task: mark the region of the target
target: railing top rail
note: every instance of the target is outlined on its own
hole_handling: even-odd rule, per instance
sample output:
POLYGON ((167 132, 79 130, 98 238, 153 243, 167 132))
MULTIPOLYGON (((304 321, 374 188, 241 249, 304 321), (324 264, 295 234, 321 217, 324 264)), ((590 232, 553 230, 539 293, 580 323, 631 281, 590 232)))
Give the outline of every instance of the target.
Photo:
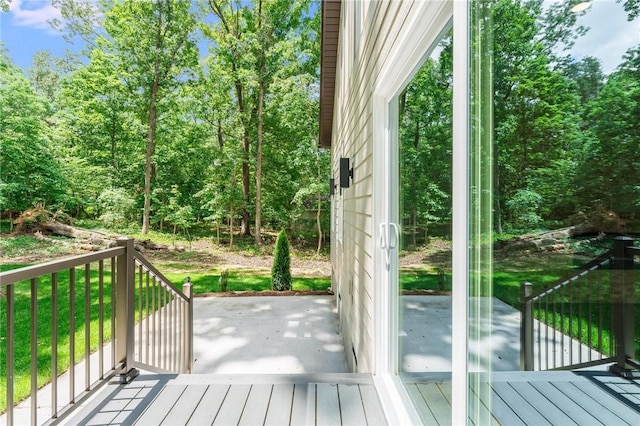
POLYGON ((611 259, 613 255, 613 249, 600 255, 579 268, 572 275, 560 279, 541 290, 525 298, 524 302, 537 300, 550 294, 568 285, 578 279, 594 271, 611 262, 611 259))
POLYGON ((633 255, 639 255, 640 257, 640 247, 634 246, 629 246, 625 248, 633 255))
POLYGON ((41 264, 29 266, 9 271, 0 272, 0 287, 10 285, 20 281, 27 280, 83 265, 121 255, 125 253, 125 247, 115 247, 96 252, 55 260, 41 264))
POLYGON ((138 262, 148 270, 152 274, 166 284, 169 288, 186 301, 189 301, 188 297, 177 287, 167 278, 155 267, 145 258, 139 253, 135 251, 134 256, 135 261, 138 262))

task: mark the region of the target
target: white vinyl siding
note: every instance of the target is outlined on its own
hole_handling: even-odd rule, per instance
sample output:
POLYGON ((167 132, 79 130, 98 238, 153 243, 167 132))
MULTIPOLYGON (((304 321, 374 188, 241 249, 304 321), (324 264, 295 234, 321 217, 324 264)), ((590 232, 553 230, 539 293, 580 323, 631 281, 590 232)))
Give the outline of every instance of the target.
POLYGON ((381 171, 374 170, 373 147, 373 89, 379 84, 380 70, 389 68, 388 60, 404 39, 405 24, 416 11, 424 6, 422 1, 366 2, 357 5, 353 2, 342 2, 342 21, 338 55, 333 137, 333 176, 339 181, 339 157, 348 157, 354 170, 354 176, 349 189, 337 189, 335 197, 342 197, 336 204, 342 203, 343 212, 335 216, 340 223, 332 228, 340 235, 332 234, 332 240, 336 246, 333 261, 335 276, 334 288, 339 299, 339 311, 345 346, 350 367, 356 372, 373 372, 374 337, 374 254, 377 244, 377 224, 373 223, 374 200, 374 173, 381 171))

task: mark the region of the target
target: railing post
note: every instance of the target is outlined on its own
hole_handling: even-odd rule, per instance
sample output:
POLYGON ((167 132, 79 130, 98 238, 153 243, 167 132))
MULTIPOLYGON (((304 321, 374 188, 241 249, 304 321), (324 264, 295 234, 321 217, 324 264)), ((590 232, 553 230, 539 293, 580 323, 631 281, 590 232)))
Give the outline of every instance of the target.
POLYGON ((182 373, 186 373, 188 374, 192 373, 193 363, 193 288, 191 282, 188 280, 183 286, 183 294, 187 297, 188 301, 187 309, 184 310, 184 323, 185 325, 183 347, 185 352, 184 363, 182 367, 182 373))
POLYGON ((521 370, 528 371, 532 371, 534 368, 534 344, 533 321, 533 303, 528 299, 531 297, 533 290, 532 284, 528 282, 523 282, 521 285, 521 294, 520 298, 521 304, 521 329, 520 336, 521 340, 520 361, 521 370))
POLYGON ((611 266, 610 283, 610 291, 613 326, 613 332, 615 339, 615 351, 614 356, 617 362, 609 368, 612 372, 626 377, 630 375, 631 368, 627 365, 626 358, 635 359, 634 346, 634 301, 633 256, 626 248, 633 246, 633 238, 620 236, 614 239, 614 255, 611 266))
POLYGON ((135 288, 134 239, 123 237, 118 239, 117 245, 125 248, 125 253, 117 257, 116 317, 115 316, 116 328, 115 344, 116 362, 124 362, 124 366, 120 374, 119 382, 126 383, 136 376, 137 372, 133 367, 135 314, 134 310, 135 288))

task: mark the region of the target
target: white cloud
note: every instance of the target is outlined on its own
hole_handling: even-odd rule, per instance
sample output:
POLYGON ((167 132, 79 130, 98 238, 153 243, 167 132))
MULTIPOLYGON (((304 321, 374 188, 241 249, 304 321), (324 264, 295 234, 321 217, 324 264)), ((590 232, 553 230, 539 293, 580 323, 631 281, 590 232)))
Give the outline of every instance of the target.
POLYGON ((591 28, 584 37, 576 41, 572 54, 579 59, 587 55, 599 58, 602 62, 605 73, 613 71, 622 61, 622 57, 628 48, 640 44, 640 17, 631 22, 627 21, 627 14, 623 9, 622 5, 612 0, 593 0, 592 9, 579 19, 579 22, 591 28))
POLYGON ((51 5, 50 1, 42 0, 13 0, 9 5, 10 12, 13 16, 13 24, 17 26, 23 26, 52 31, 48 21, 54 19, 60 19, 61 15, 60 11, 51 5))
MULTIPOLYGON (((591 6, 586 13, 578 18, 578 23, 589 27, 587 34, 576 41, 570 53, 575 59, 580 60, 586 56, 591 56, 600 59, 605 73, 610 73, 622 62, 622 58, 627 49, 640 43, 640 17, 631 22, 627 21, 627 14, 620 3, 613 0, 593 0, 591 6)), ((552 3, 561 0, 547 0, 552 3)))

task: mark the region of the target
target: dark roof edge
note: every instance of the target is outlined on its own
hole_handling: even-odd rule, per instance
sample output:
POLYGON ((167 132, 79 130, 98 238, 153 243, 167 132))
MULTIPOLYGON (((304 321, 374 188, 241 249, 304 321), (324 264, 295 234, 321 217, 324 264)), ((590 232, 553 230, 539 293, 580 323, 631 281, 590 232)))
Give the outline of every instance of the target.
POLYGON ((333 121, 337 56, 340 22, 341 6, 342 0, 323 0, 321 12, 321 43, 320 88, 319 147, 330 148, 332 144, 331 137, 333 121))

